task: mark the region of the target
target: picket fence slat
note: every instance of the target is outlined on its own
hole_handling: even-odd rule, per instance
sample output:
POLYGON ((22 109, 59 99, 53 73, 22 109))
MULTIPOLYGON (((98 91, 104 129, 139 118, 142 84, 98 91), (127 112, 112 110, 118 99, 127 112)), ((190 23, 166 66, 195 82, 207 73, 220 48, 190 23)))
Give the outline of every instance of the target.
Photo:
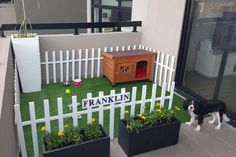
POLYGON ((101 61, 101 48, 99 48, 98 51, 97 64, 97 77, 101 76, 100 75, 100 71, 101 61))
POLYGON ((63 51, 60 50, 60 80, 62 83, 64 78, 62 77, 64 76, 63 69, 63 51))
POLYGON ((132 93, 131 104, 131 109, 130 116, 134 116, 135 114, 135 105, 136 99, 137 87, 133 87, 132 89, 132 93))
POLYGON ((75 78, 75 50, 72 50, 72 80, 76 79, 75 78))
POLYGON ((143 114, 145 111, 145 101, 146 97, 147 85, 143 85, 142 88, 142 94, 141 101, 140 114, 143 114))
POLYGON ((49 84, 49 70, 48 57, 48 53, 46 50, 45 55, 45 63, 46 77, 46 83, 49 84))
MULTIPOLYGON (((124 119, 125 117, 125 113, 124 115, 125 111, 125 102, 123 101, 121 102, 120 113, 120 119, 124 119)), ((125 88, 122 88, 121 90, 121 94, 125 94, 125 88)))
POLYGON ((122 47, 121 51, 125 51, 125 46, 122 46, 122 47))
POLYGON ((157 84, 153 84, 152 89, 152 94, 151 99, 152 99, 150 108, 150 112, 154 110, 155 104, 155 100, 157 88, 157 84))
MULTIPOLYGON (((104 117, 104 112, 103 105, 100 105, 99 108, 99 124, 103 125, 104 123, 104 119, 103 121, 104 117)), ((104 94, 104 92, 102 91, 100 92, 99 93, 99 97, 102 97, 104 94)))
POLYGON ((85 78, 89 77, 88 76, 88 49, 86 49, 85 52, 85 68, 84 66, 85 72, 85 78))
POLYGON ((49 103, 49 100, 47 99, 45 100, 44 101, 44 110, 45 124, 46 129, 50 134, 51 130, 50 117, 49 103))
POLYGON ((174 70, 174 65, 175 57, 173 57, 172 56, 171 63, 169 71, 169 75, 168 86, 168 91, 172 90, 170 89, 171 87, 172 77, 174 72, 173 68, 174 70))
POLYGON ((73 117, 72 115, 73 121, 73 125, 74 127, 78 126, 78 120, 77 107, 78 103, 77 105, 77 96, 72 96, 72 107, 73 117))
POLYGON ((69 52, 67 49, 66 54, 66 82, 70 81, 69 80, 69 52))
POLYGON ((55 52, 54 50, 52 54, 53 56, 53 80, 55 84, 56 82, 56 59, 55 52))
POLYGON ((59 131, 64 131, 64 121, 63 117, 64 119, 63 114, 63 108, 62 99, 60 96, 58 99, 57 97, 57 101, 58 113, 58 117, 59 131))
POLYGON ((169 62, 169 57, 171 56, 167 55, 166 57, 165 64, 164 76, 164 80, 162 81, 166 82, 167 80, 167 70, 169 69, 167 69, 169 62))
POLYGON ((18 138, 20 145, 20 151, 22 155, 22 157, 27 157, 27 154, 25 141, 23 128, 22 124, 22 120, 21 115, 20 108, 19 104, 15 104, 14 107, 16 119, 17 125, 18 138))
POLYGON ((130 51, 131 50, 131 46, 129 44, 127 47, 127 51, 130 51))
POLYGON ((81 71, 82 69, 81 65, 82 67, 82 61, 81 63, 82 55, 82 49, 79 49, 79 58, 78 71, 79 79, 81 79, 82 72, 81 71))
MULTIPOLYGON (((159 84, 161 87, 162 79, 163 68, 165 67, 161 66, 160 66, 160 68, 159 75, 160 73, 159 78, 159 84)), ((161 53, 161 59, 160 60, 162 66, 164 62, 164 53, 161 53)))
MULTIPOLYGON (((88 124, 92 123, 90 122, 92 118, 92 107, 90 106, 88 106, 87 113, 87 124, 88 124)), ((87 99, 92 98, 92 93, 87 93, 87 99)))
POLYGON ((172 107, 174 95, 175 82, 172 82, 171 87, 169 99, 168 109, 170 110, 172 107))
MULTIPOLYGON (((111 103, 110 106, 110 115, 109 119, 110 117, 109 131, 110 139, 113 140, 114 138, 114 118, 115 106, 114 108, 115 104, 116 103, 111 103)), ((110 95, 115 95, 115 90, 111 90, 110 93, 110 95)))
POLYGON ((35 106, 34 102, 29 102, 30 116, 31 125, 32 137, 33 145, 34 157, 39 157, 38 142, 37 128, 36 124, 35 120, 36 122, 35 111, 35 106))
POLYGON ((92 48, 92 56, 91 60, 92 58, 91 63, 91 78, 95 77, 94 76, 94 56, 95 50, 96 49, 92 48))
POLYGON ((160 53, 158 50, 157 54, 156 63, 155 73, 154 82, 157 83, 158 82, 157 78, 159 70, 158 71, 159 65, 160 64, 158 64, 160 60, 160 53))
POLYGON ((166 87, 166 83, 163 83, 162 87, 161 96, 161 100, 160 104, 163 109, 165 101, 166 87))

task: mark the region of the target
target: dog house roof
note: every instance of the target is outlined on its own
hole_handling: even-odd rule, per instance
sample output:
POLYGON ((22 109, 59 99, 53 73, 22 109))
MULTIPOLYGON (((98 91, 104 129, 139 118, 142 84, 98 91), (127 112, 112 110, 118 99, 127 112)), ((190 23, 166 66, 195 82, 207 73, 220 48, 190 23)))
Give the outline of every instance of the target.
POLYGON ((103 55, 105 55, 110 58, 117 57, 133 56, 142 55, 153 55, 156 53, 145 50, 132 50, 130 51, 125 51, 109 52, 104 52, 103 55))

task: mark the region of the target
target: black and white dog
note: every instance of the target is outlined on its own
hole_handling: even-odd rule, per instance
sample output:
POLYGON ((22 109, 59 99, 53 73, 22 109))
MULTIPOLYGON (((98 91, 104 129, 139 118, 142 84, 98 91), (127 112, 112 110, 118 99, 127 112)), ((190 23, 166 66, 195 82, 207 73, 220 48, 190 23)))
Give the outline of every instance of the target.
POLYGON ((221 127, 222 121, 228 122, 229 120, 225 113, 226 109, 226 106, 224 102, 219 100, 211 100, 204 102, 199 101, 194 99, 186 99, 184 103, 183 108, 188 111, 191 117, 190 121, 185 123, 188 125, 193 125, 193 123, 196 119, 198 122, 198 124, 196 128, 195 129, 196 131, 200 131, 201 127, 202 124, 204 119, 204 115, 209 114, 213 115, 213 119, 209 121, 207 121, 211 124, 213 124, 216 120, 217 118, 218 124, 218 125, 214 128, 218 130, 222 128, 221 127))

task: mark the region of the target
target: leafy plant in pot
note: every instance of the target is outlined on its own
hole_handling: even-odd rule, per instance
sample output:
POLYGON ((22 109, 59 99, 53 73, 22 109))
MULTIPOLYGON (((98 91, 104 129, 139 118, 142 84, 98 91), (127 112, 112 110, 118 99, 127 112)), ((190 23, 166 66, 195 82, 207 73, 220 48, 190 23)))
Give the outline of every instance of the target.
POLYGON ((46 128, 44 127, 40 130, 45 133, 42 139, 43 152, 43 156, 46 157, 63 157, 67 156, 74 157, 108 157, 110 156, 110 139, 105 132, 103 126, 96 123, 95 122, 95 118, 92 118, 90 124, 89 124, 85 127, 81 129, 79 127, 71 128, 67 125, 64 126, 64 132, 60 131, 56 133, 57 132, 48 133, 46 128))
POLYGON ((120 120, 119 126, 119 130, 118 141, 120 145, 124 151, 129 157, 135 155, 160 148, 166 147, 172 145, 177 144, 178 140, 179 132, 181 123, 174 117, 175 112, 179 111, 181 109, 176 106, 173 110, 169 110, 161 108, 159 103, 157 103, 154 111, 150 112, 146 112, 143 114, 139 114, 135 117, 129 117, 129 111, 125 111, 126 113, 125 119, 120 120))
POLYGON ((25 10, 25 5, 24 0, 22 0, 22 7, 24 18, 21 24, 18 32, 12 35, 11 34, 11 39, 16 60, 17 68, 18 68, 19 76, 23 92, 26 93, 32 92, 41 91, 41 72, 40 57, 39 38, 37 34, 33 33, 32 28, 32 26, 29 18, 27 18, 25 10))

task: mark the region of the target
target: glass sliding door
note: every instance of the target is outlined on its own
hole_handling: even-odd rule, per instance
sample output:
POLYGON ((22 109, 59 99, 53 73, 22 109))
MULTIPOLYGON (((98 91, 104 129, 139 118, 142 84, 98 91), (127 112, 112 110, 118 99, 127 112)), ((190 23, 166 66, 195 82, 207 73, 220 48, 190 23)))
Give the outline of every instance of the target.
POLYGON ((181 92, 191 96, 206 99, 220 99, 226 102, 229 110, 236 113, 236 0, 192 0, 187 2, 187 7, 185 15, 184 29, 183 30, 176 77, 177 87, 181 92))

